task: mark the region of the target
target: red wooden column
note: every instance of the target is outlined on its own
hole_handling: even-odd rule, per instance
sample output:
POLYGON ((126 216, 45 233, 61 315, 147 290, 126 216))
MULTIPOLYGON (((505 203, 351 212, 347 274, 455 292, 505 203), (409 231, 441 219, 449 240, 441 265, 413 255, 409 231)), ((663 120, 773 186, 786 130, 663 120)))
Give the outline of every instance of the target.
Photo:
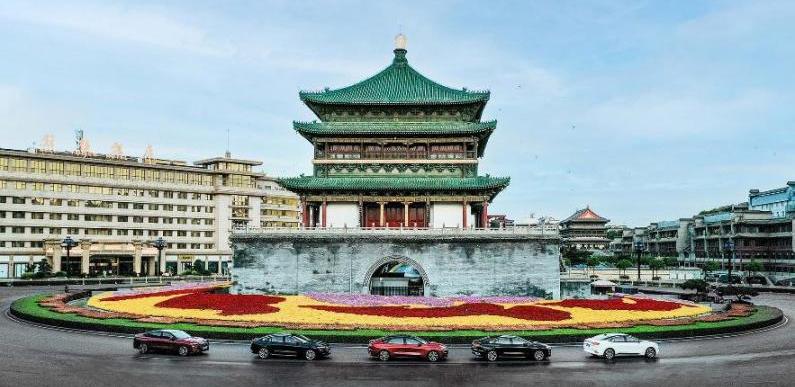
POLYGON ((307 203, 305 198, 301 198, 301 205, 303 212, 303 226, 305 227, 309 227, 309 211, 307 203))
POLYGON ((462 224, 464 229, 468 228, 468 224, 467 207, 467 202, 465 199, 462 203, 462 224))
POLYGON ((488 201, 484 200, 482 205, 481 220, 481 227, 485 229, 488 228, 488 201))
POLYGON ((325 198, 322 203, 321 222, 321 227, 325 228, 327 224, 327 202, 325 198))

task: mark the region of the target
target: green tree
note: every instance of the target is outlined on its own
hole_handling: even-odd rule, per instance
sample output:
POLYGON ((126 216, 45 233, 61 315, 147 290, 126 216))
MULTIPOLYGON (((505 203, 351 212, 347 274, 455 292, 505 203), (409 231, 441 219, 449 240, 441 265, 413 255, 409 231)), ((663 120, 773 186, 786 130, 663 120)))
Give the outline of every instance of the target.
POLYGON ((666 257, 665 259, 664 257, 665 266, 669 268, 673 268, 678 266, 679 263, 677 257, 666 257))
POLYGON ((52 271, 52 267, 49 263, 49 261, 45 258, 43 258, 39 261, 38 266, 38 270, 37 272, 43 277, 47 277, 51 275, 52 271))
POLYGON ((679 287, 685 290, 691 289, 695 290, 697 294, 703 294, 707 292, 708 284, 705 280, 701 279, 690 279, 679 285, 679 287))
POLYGON ((751 260, 745 267, 746 270, 749 274, 749 276, 758 272, 760 272, 764 270, 764 266, 759 262, 755 260, 751 260))
POLYGON ((626 259, 620 259, 616 264, 616 266, 620 271, 622 275, 626 275, 626 270, 631 267, 633 266, 633 264, 630 260, 626 259))
POLYGON ((205 263, 204 261, 200 259, 196 259, 193 264, 192 269, 194 271, 198 274, 201 275, 205 275, 206 272, 205 263))
POLYGON ((702 266, 703 276, 706 280, 706 276, 711 272, 718 270, 720 267, 718 263, 713 261, 708 261, 710 262, 705 263, 703 267, 702 266))
POLYGON ((595 272, 595 268, 600 262, 600 260, 598 258, 594 257, 590 257, 587 259, 587 263, 586 263, 589 268, 591 268, 592 272, 595 272))
POLYGON ((750 287, 742 286, 728 286, 720 289, 721 294, 725 296, 736 296, 738 301, 743 301, 742 298, 747 296, 748 297, 754 297, 758 295, 757 291, 750 287))
POLYGON ((651 269, 652 273, 652 277, 656 277, 656 272, 661 269, 665 267, 665 261, 661 259, 654 259, 649 262, 649 268, 651 269))

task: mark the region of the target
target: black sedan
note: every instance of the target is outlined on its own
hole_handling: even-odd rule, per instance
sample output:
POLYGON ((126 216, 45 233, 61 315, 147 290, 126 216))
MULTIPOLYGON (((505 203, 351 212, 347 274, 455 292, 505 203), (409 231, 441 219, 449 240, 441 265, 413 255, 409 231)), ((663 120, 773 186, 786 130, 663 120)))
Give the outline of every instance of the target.
POLYGON ((551 355, 551 347, 545 344, 539 342, 527 340, 517 336, 501 335, 503 336, 487 337, 473 341, 471 347, 472 352, 476 357, 481 358, 485 357, 488 361, 495 361, 500 358, 520 356, 533 359, 537 361, 542 361, 548 359, 551 355))
POLYGON ((313 360, 319 357, 327 357, 331 354, 329 345, 321 341, 313 340, 301 335, 284 334, 273 334, 255 339, 251 343, 251 352, 257 354, 259 358, 266 359, 274 355, 279 356, 291 356, 300 357, 309 360, 313 360))

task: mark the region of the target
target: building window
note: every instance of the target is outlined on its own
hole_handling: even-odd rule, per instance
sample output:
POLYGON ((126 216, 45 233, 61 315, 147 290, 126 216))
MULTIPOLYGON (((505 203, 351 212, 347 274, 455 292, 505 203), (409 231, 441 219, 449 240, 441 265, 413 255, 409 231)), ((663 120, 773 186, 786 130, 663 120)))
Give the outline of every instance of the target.
POLYGON ((67 234, 74 235, 78 235, 80 230, 79 228, 67 228, 67 234))
POLYGON ((11 247, 24 248, 25 246, 25 242, 23 241, 12 241, 11 243, 11 247))
POLYGON ((25 204, 26 202, 25 198, 15 197, 14 197, 12 201, 13 204, 25 204))
POLYGON ((128 209, 128 203, 124 202, 120 202, 118 203, 117 204, 117 208, 122 209, 128 209))
POLYGON ((44 228, 42 227, 31 227, 30 232, 32 234, 44 234, 44 228))
POLYGON ((12 212, 12 218, 17 219, 23 219, 25 218, 25 214, 24 212, 14 211, 16 212, 12 212))
POLYGON ((128 216, 117 216, 117 222, 128 222, 128 216))
POLYGON ((141 216, 133 216, 133 223, 143 223, 143 217, 141 216))
POLYGON ((79 220, 79 214, 67 214, 67 220, 79 220))
POLYGON ((14 226, 16 227, 12 227, 12 233, 19 234, 24 234, 26 228, 22 227, 14 226))
POLYGON ((31 213, 31 219, 44 219, 44 213, 31 213))
POLYGON ((59 235, 61 232, 61 228, 50 228, 49 230, 49 234, 52 235, 59 235))

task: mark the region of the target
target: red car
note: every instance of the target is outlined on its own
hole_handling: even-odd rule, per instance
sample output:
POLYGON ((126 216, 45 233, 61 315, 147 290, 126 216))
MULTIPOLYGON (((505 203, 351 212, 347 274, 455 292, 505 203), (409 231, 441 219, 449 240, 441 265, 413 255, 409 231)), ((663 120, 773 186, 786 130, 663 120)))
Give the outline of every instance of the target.
POLYGON ((414 357, 423 358, 433 362, 446 358, 448 354, 447 347, 441 343, 433 342, 429 342, 416 336, 402 335, 393 335, 370 341, 368 348, 369 356, 378 358, 382 361, 386 361, 392 358, 403 357, 414 357))
POLYGON ((178 330, 154 330, 139 334, 134 337, 133 347, 143 354, 152 351, 160 350, 174 352, 178 353, 181 356, 186 356, 195 353, 201 353, 209 350, 209 343, 206 339, 198 337, 193 337, 184 331, 178 330))

